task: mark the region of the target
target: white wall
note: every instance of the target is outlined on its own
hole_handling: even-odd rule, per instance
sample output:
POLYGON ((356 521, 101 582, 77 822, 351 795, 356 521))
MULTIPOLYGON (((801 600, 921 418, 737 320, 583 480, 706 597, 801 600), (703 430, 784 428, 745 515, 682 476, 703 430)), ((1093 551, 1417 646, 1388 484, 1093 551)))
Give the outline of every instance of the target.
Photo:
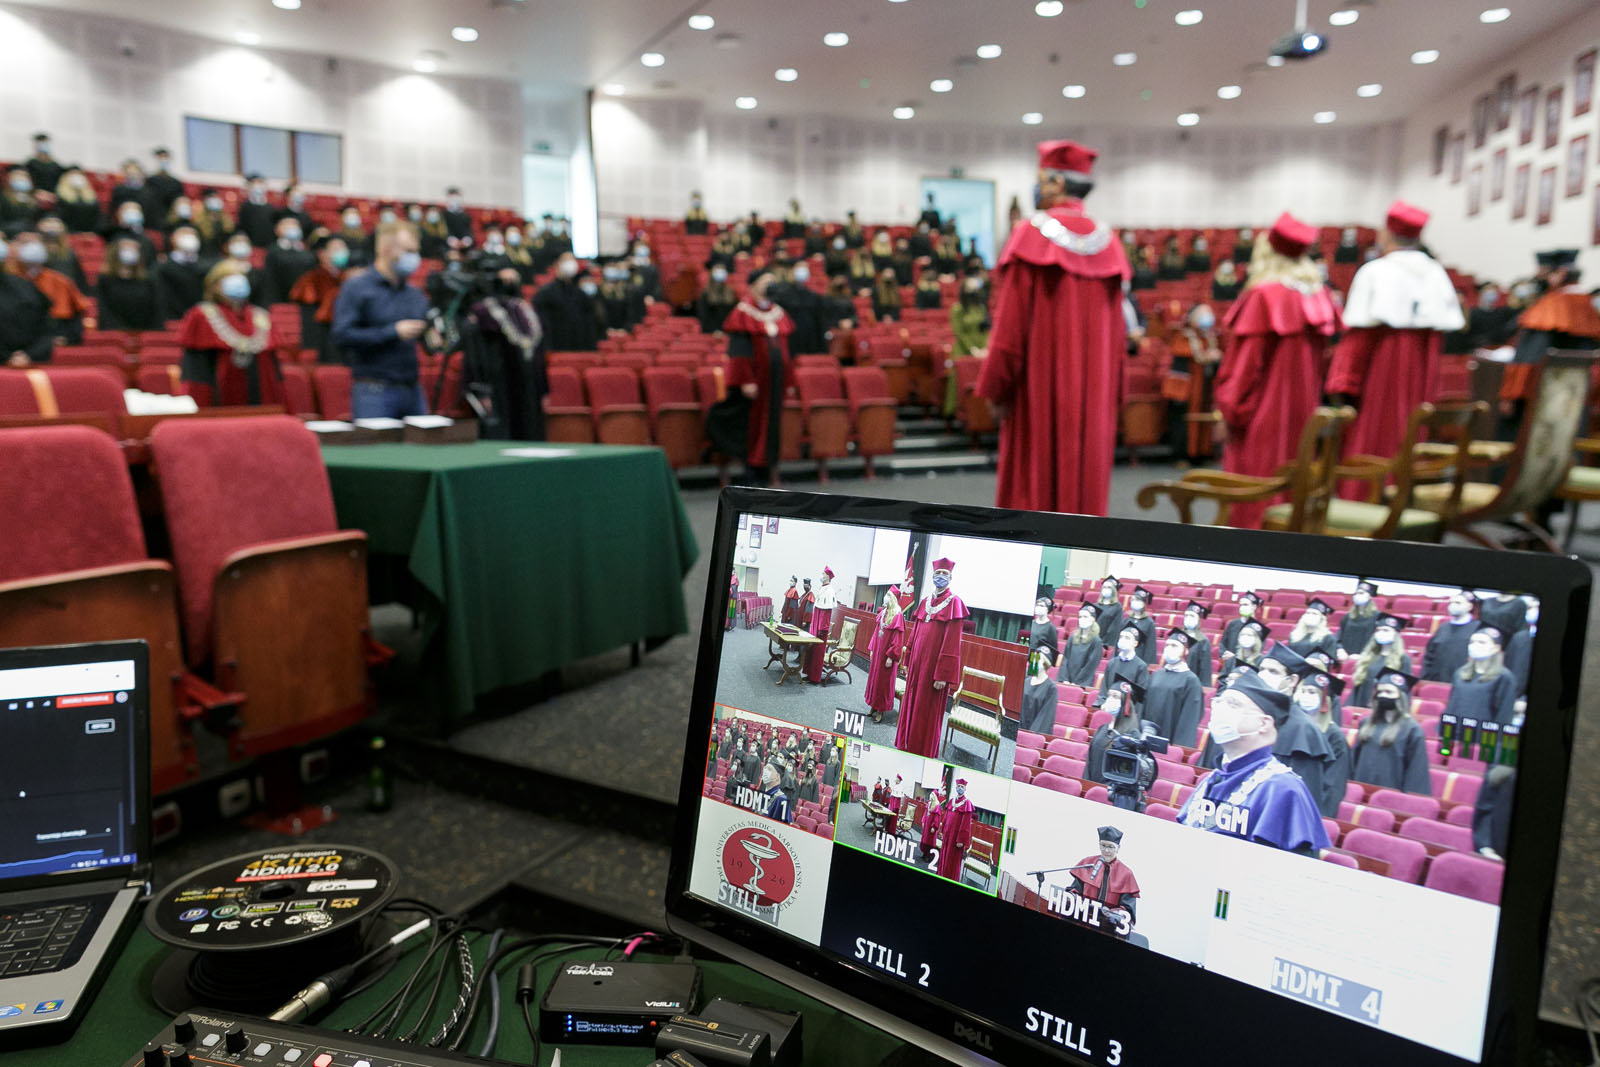
POLYGON ((1579 13, 1566 27, 1547 35, 1419 107, 1406 121, 1399 195, 1433 212, 1423 238, 1444 262, 1502 283, 1532 274, 1534 251, 1555 247, 1582 248, 1580 263, 1590 280, 1600 274, 1600 254, 1591 237, 1597 184, 1596 153, 1600 151, 1600 95, 1585 116, 1573 118, 1573 59, 1600 44, 1600 5, 1574 4, 1579 13), (1534 141, 1520 145, 1516 107, 1508 130, 1496 132, 1492 123, 1485 147, 1473 148, 1472 118, 1474 102, 1507 74, 1515 74, 1518 98, 1523 89, 1536 83, 1540 90, 1534 141), (1447 123, 1453 133, 1467 133, 1462 181, 1453 184, 1448 159, 1442 175, 1432 175, 1433 131, 1447 123), (1567 149, 1575 135, 1589 134, 1588 165, 1579 197, 1566 198, 1567 149), (1544 98, 1550 87, 1564 86, 1559 142, 1548 150, 1544 148, 1544 98), (1553 216, 1548 226, 1536 225, 1539 171, 1553 164, 1558 170, 1553 216), (1518 165, 1529 163, 1531 179, 1526 216, 1511 219, 1512 191, 1518 165), (1494 153, 1501 148, 1507 149, 1506 189, 1500 201, 1490 200, 1488 185, 1494 153), (1483 166, 1484 182, 1481 214, 1467 216, 1468 176, 1474 166, 1483 166))
POLYGON ((31 151, 31 135, 40 128, 52 132, 56 157, 95 169, 112 169, 130 155, 149 165, 151 149, 160 143, 172 149, 177 176, 228 184, 226 177, 185 171, 184 115, 344 134, 344 191, 370 196, 439 199, 448 185, 460 185, 469 204, 512 205, 521 203, 522 101, 515 82, 412 74, 345 60, 330 65, 328 57, 229 45, 111 18, 0 4, 0 158, 21 158, 31 151), (132 45, 132 56, 120 54, 123 41, 132 45))
POLYGON ((794 195, 807 215, 835 219, 853 207, 865 222, 911 222, 920 207, 920 178, 949 175, 952 167, 996 183, 997 232, 1004 232, 1004 213, 1014 195, 1028 208, 1036 169, 1035 141, 1051 136, 1073 136, 1102 150, 1090 210, 1116 225, 1222 225, 1269 222, 1283 208, 1316 225, 1378 220, 1398 180, 1398 127, 1191 131, 1035 130, 912 122, 869 122, 814 116, 797 119, 708 113, 695 101, 601 99, 592 116, 602 217, 679 217, 693 188, 705 192, 707 213, 724 220, 756 210, 766 217, 781 217, 794 195))
POLYGON ((765 533, 765 517, 751 516, 750 523, 763 523, 762 547, 750 549, 748 529, 739 531, 735 565, 759 567, 758 594, 771 598, 778 604, 787 588, 790 576, 811 577, 814 590, 820 586, 823 566, 829 566, 836 573, 833 581, 841 606, 852 606, 857 578, 868 575, 874 531, 872 527, 812 522, 782 517, 777 534, 765 533), (757 561, 751 565, 738 561, 753 551, 757 561))

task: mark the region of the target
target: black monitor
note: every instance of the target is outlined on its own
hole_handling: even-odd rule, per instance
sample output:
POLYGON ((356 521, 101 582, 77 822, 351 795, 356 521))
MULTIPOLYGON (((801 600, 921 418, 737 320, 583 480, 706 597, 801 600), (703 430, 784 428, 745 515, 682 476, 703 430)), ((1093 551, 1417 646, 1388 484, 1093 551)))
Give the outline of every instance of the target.
POLYGON ((1590 571, 1573 560, 1543 556, 733 488, 721 496, 667 902, 674 930, 957 1062, 1177 1063, 1225 1045, 1230 1064, 1297 1064, 1522 1062, 1534 1028, 1589 600, 1590 571))

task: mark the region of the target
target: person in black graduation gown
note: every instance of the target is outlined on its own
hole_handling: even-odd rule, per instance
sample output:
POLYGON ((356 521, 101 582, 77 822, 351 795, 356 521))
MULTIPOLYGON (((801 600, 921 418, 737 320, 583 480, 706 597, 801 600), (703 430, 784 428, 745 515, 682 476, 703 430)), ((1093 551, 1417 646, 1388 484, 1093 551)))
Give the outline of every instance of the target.
POLYGON ((1429 640, 1424 652, 1421 679, 1433 681, 1451 681, 1456 673, 1467 661, 1467 643, 1479 623, 1472 612, 1477 600, 1470 590, 1463 589, 1451 596, 1448 605, 1448 618, 1440 624, 1429 640))
POLYGON ((919 217, 919 228, 925 226, 931 229, 940 229, 942 225, 942 219, 935 203, 934 194, 930 192, 926 196, 924 205, 919 217))
POLYGON ((1155 662, 1160 654, 1157 644, 1157 632, 1154 620, 1146 613, 1153 594, 1143 586, 1136 586, 1130 597, 1128 613, 1123 625, 1131 624, 1136 625, 1142 636, 1139 655, 1148 663, 1155 662))
POLYGON ((146 190, 145 205, 152 218, 165 219, 174 202, 184 194, 183 183, 170 173, 171 153, 164 147, 158 147, 153 150, 154 167, 146 179, 146 190))
POLYGON ((728 316, 739 301, 737 295, 727 282, 728 272, 726 267, 718 265, 711 268, 709 282, 697 299, 696 314, 703 334, 714 334, 720 331, 728 316))
POLYGON ((823 297, 809 288, 810 270, 808 263, 801 262, 794 265, 789 279, 770 286, 770 296, 776 304, 784 309, 794 323, 794 330, 789 339, 791 354, 824 354, 829 350, 825 334, 829 324, 823 320, 823 297))
POLYGON ((872 293, 872 302, 874 315, 879 322, 894 321, 898 322, 903 316, 903 305, 899 287, 892 268, 885 268, 878 274, 872 293))
POLYGON ((1217 268, 1213 275, 1211 285, 1211 295, 1213 300, 1222 301, 1232 301, 1238 297, 1242 284, 1232 260, 1224 260, 1217 268))
POLYGON ((1519 696, 1526 696, 1531 666, 1531 654, 1538 627, 1539 607, 1537 601, 1529 600, 1525 615, 1525 628, 1513 635, 1507 643, 1505 651, 1505 664, 1517 681, 1517 692, 1519 696))
POLYGON ((246 176, 245 198, 238 208, 236 229, 247 235, 254 247, 269 247, 274 239, 274 230, 278 209, 269 202, 266 183, 261 174, 253 173, 246 176))
POLYGON ((192 227, 180 227, 169 236, 169 252, 156 266, 152 273, 167 314, 174 318, 180 318, 203 299, 205 267, 199 256, 201 244, 199 236, 192 227))
POLYGON ((97 194, 80 166, 69 166, 57 185, 49 187, 56 191, 57 199, 54 209, 72 233, 97 232, 101 227, 101 208, 97 194))
POLYGON ((1185 260, 1176 236, 1167 237, 1160 257, 1157 278, 1161 281, 1183 281, 1187 272, 1185 260))
POLYGON ((647 304, 664 298, 664 291, 658 268, 652 263, 652 255, 650 247, 642 243, 634 245, 628 265, 631 283, 640 293, 647 304))
POLYGON ((1185 268, 1187 273, 1209 273, 1212 269, 1212 265, 1207 238, 1202 235, 1197 235, 1193 239, 1190 249, 1185 258, 1185 268))
POLYGON ((1033 619, 1029 622, 1029 671, 1031 675, 1035 661, 1044 662, 1046 670, 1053 669, 1060 660, 1060 634, 1048 615, 1053 601, 1047 597, 1041 597, 1036 600, 1033 619))
POLYGON ((1351 780, 1382 787, 1421 795, 1431 795, 1427 742, 1422 727, 1411 714, 1410 690, 1419 679, 1399 672, 1385 672, 1379 676, 1373 697, 1374 709, 1360 724, 1351 751, 1351 780))
POLYGON ((1254 246, 1254 234, 1252 229, 1247 226, 1237 231, 1236 239, 1232 252, 1232 258, 1235 263, 1249 264, 1253 256, 1254 246))
POLYGON ((627 266, 619 262, 610 262, 603 265, 600 293, 600 301, 605 313, 607 331, 629 331, 645 318, 644 296, 631 281, 627 266))
POLYGON ((275 240, 267 250, 262 272, 265 289, 260 295, 259 301, 263 306, 286 302, 295 283, 307 272, 317 265, 316 256, 305 246, 305 231, 296 217, 290 214, 280 217, 275 226, 275 240))
POLYGON ((699 191, 693 191, 690 198, 690 206, 685 216, 684 227, 686 235, 706 235, 709 231, 709 222, 703 207, 703 200, 699 191))
POLYGON ((761 769, 763 761, 758 742, 754 737, 748 741, 743 757, 738 761, 744 780, 748 783, 759 782, 761 769))
MULTIPOLYGON (((1343 727, 1343 707, 1340 697, 1345 687, 1342 679, 1335 679, 1341 681, 1337 691, 1328 695, 1328 702, 1333 724, 1341 728, 1343 727)), ((1316 671, 1320 671, 1331 674, 1334 668, 1331 660, 1320 652, 1314 652, 1306 658, 1307 663, 1316 671)))
POLYGON ((96 288, 99 329, 108 330, 158 330, 164 328, 168 317, 161 296, 160 288, 148 274, 141 260, 139 245, 135 240, 124 238, 113 242, 106 248, 106 259, 96 288))
POLYGON ((1352 606, 1340 620, 1336 638, 1336 657, 1339 662, 1362 652, 1370 641, 1380 611, 1374 601, 1378 589, 1375 583, 1362 578, 1352 596, 1352 606))
POLYGON ((1019 729, 1051 737, 1056 720, 1057 696, 1058 690, 1056 682, 1050 679, 1048 672, 1050 663, 1042 657, 1030 657, 1031 672, 1024 681, 1019 714, 1019 729))
POLYGON ((43 190, 54 191, 67 169, 51 154, 51 142, 48 134, 41 131, 33 136, 34 151, 23 164, 35 187, 43 190))
POLYGON ((507 263, 495 273, 492 293, 472 306, 467 318, 469 328, 463 333, 469 382, 487 391, 495 418, 494 436, 516 440, 537 441, 545 439, 543 400, 549 389, 540 322, 531 305, 523 298, 521 279, 514 266, 507 263))
POLYGON ((1119 598, 1121 583, 1117 578, 1108 575, 1102 580, 1099 598, 1094 602, 1102 643, 1107 647, 1114 647, 1123 622, 1124 615, 1122 605, 1119 598))
MULTIPOLYGON (((278 210, 276 222, 286 218, 293 218, 300 225, 303 239, 307 239, 320 227, 306 210, 307 196, 299 186, 292 184, 284 190, 284 206, 278 210)), ((417 217, 409 219, 415 225, 421 224, 421 210, 413 205, 417 217)))
POLYGON ((830 743, 824 768, 823 781, 827 786, 836 788, 839 782, 840 766, 837 746, 830 743))
POLYGON ((1331 756, 1322 767, 1320 790, 1313 794, 1322 816, 1337 818, 1340 803, 1344 800, 1350 772, 1349 746, 1334 710, 1334 704, 1344 687, 1343 681, 1323 669, 1307 672, 1294 692, 1294 702, 1299 711, 1308 716, 1314 728, 1322 734, 1331 756))
POLYGON ((1235 634, 1236 649, 1233 653, 1224 652, 1219 669, 1224 676, 1237 667, 1244 666, 1253 669, 1257 667, 1263 658, 1266 644, 1273 631, 1257 620, 1251 619, 1242 622, 1235 634))
POLYGON ((1149 675, 1148 664, 1138 655, 1144 632, 1133 622, 1124 622, 1116 637, 1116 652, 1106 662, 1097 697, 1093 701, 1093 706, 1102 707, 1108 687, 1118 681, 1133 681, 1142 687, 1147 684, 1149 675))
POLYGON ((889 260, 898 286, 910 286, 914 280, 915 266, 915 258, 911 250, 910 243, 907 238, 901 238, 894 242, 894 250, 889 260))
POLYGON ((1210 608, 1192 599, 1185 607, 1183 619, 1183 630, 1191 639, 1187 662, 1203 687, 1211 687, 1213 679, 1213 653, 1210 639, 1202 627, 1203 620, 1210 614, 1210 608))
POLYGON ((851 258, 843 233, 834 235, 827 250, 824 254, 824 269, 830 279, 837 278, 848 278, 850 274, 850 266, 851 258))
POLYGON ((1261 606, 1261 598, 1253 592, 1247 591, 1239 596, 1237 602, 1238 617, 1229 621, 1224 627, 1220 644, 1220 658, 1225 671, 1228 663, 1238 650, 1237 636, 1244 624, 1254 619, 1261 606))
POLYGON ((752 210, 747 221, 743 226, 742 231, 744 241, 751 250, 759 249, 766 239, 765 225, 760 221, 758 212, 752 210))
POLYGON ((1387 672, 1413 673, 1413 664, 1399 636, 1410 621, 1390 614, 1382 614, 1376 619, 1372 636, 1367 645, 1359 652, 1351 682, 1352 687, 1348 702, 1354 706, 1370 708, 1373 691, 1378 675, 1387 672))
POLYGON ((45 266, 66 276, 82 291, 88 292, 90 287, 80 261, 67 238, 67 227, 61 218, 53 214, 44 216, 39 220, 37 231, 46 248, 48 255, 45 266))
POLYGON ((27 280, 4 269, 10 251, 4 238, 0 237, 0 364, 9 363, 19 364, 48 362, 52 353, 56 331, 49 314, 49 300, 41 291, 27 280))
POLYGON ((1094 683, 1094 676, 1099 667, 1105 646, 1102 644, 1096 604, 1085 600, 1078 612, 1078 626, 1063 647, 1058 663, 1057 681, 1087 687, 1094 683))
POLYGON ((1203 692, 1200 682, 1188 665, 1187 657, 1194 640, 1180 628, 1169 633, 1162 645, 1161 663, 1145 684, 1146 696, 1143 705, 1143 717, 1156 725, 1156 733, 1175 744, 1190 748, 1194 747, 1203 710, 1203 692))
POLYGON ((1333 609, 1324 601, 1317 597, 1311 601, 1289 635, 1287 643, 1299 656, 1303 657, 1313 651, 1321 651, 1331 657, 1336 655, 1337 641, 1328 624, 1333 609))
POLYGON ((1460 668, 1451 682, 1451 692, 1443 712, 1461 717, 1504 724, 1513 722, 1518 689, 1516 676, 1504 665, 1504 634, 1496 627, 1482 623, 1468 641, 1468 663, 1460 668))
POLYGON ((596 312, 595 299, 598 289, 593 294, 584 289, 584 281, 594 288, 592 279, 579 279, 580 264, 571 254, 567 253, 558 260, 556 268, 557 277, 540 288, 533 297, 533 305, 539 316, 548 352, 596 351, 600 337, 599 319, 596 312))
POLYGON ((1483 599, 1479 602, 1478 615, 1480 622, 1497 628, 1508 640, 1526 627, 1527 601, 1520 595, 1502 592, 1493 597, 1483 599))
POLYGON ((918 279, 915 287, 913 305, 919 309, 936 309, 942 306, 942 291, 937 275, 930 269, 924 271, 918 279))
POLYGON ((804 242, 804 257, 809 258, 825 255, 829 247, 828 240, 819 221, 814 220, 807 226, 804 242))
POLYGON ((1511 766, 1498 765, 1488 769, 1475 800, 1472 826, 1474 847, 1479 854, 1489 859, 1502 860, 1507 853, 1512 803, 1515 790, 1516 772, 1511 766))
POLYGON ((461 190, 453 186, 446 189, 445 207, 441 219, 445 225, 448 236, 460 239, 473 237, 473 229, 470 215, 466 212, 461 190))
POLYGON ((1086 780, 1108 785, 1104 773, 1105 753, 1117 735, 1124 734, 1141 735, 1143 731, 1141 708, 1147 692, 1143 685, 1132 681, 1120 681, 1105 694, 1102 710, 1112 713, 1111 720, 1102 724, 1092 736, 1089 743, 1084 774, 1086 780))
POLYGON ((907 239, 909 251, 914 260, 931 257, 933 251, 934 243, 939 237, 936 227, 930 227, 925 220, 918 224, 917 230, 907 239))

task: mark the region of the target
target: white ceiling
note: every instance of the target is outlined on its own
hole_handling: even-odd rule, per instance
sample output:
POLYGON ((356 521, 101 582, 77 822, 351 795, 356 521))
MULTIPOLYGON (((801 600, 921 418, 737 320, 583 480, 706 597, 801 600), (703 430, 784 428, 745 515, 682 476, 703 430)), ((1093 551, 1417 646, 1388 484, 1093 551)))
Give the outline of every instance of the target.
POLYGON ((268 0, 23 0, 38 6, 103 13, 232 42, 241 31, 259 34, 262 47, 344 56, 407 68, 424 49, 443 53, 438 72, 513 78, 524 83, 580 89, 616 83, 630 96, 698 98, 714 111, 733 111, 736 96, 756 96, 759 115, 823 114, 884 120, 898 104, 915 104, 917 120, 1018 124, 1024 112, 1041 112, 1044 131, 1078 124, 1171 127, 1180 112, 1199 111, 1201 125, 1305 125, 1316 111, 1335 110, 1342 125, 1393 120, 1580 13, 1573 0, 1312 0, 1309 21, 1328 35, 1329 49, 1318 58, 1273 69, 1262 64, 1272 43, 1293 25, 1294 0, 1146 0, 1068 0, 1060 17, 1039 18, 1032 0, 603 0, 303 0, 300 11, 280 11, 268 0), (1502 3, 1511 9, 1510 19, 1491 26, 1478 21, 1481 9, 1502 3), (1355 25, 1334 29, 1326 17, 1341 6, 1361 12, 1355 25), (1173 13, 1195 5, 1205 13, 1198 26, 1178 26, 1173 13), (1412 51, 1438 48, 1442 57, 1428 67, 1411 64, 1412 51), (481 34, 474 44, 452 40, 451 28, 471 25, 481 34), (712 15, 716 27, 706 33, 688 28, 688 15, 712 15), (836 29, 851 35, 848 47, 827 48, 821 36, 836 29), (637 58, 648 49, 664 54, 664 66, 646 69, 637 58), (979 61, 973 52, 981 44, 1000 44, 1000 58, 979 61), (1231 83, 1244 87, 1237 100, 1218 100, 1216 87, 1231 83), (1355 88, 1371 81, 1384 85, 1377 98, 1357 98, 1355 88), (1083 99, 1064 100, 1060 88, 1070 82, 1087 87, 1083 99), (772 75, 779 66, 796 68, 799 80, 780 84, 772 75), (952 78, 955 90, 939 95, 928 90, 932 79, 952 78), (1134 66, 1114 67, 1112 53, 1137 52, 1134 66), (736 47, 718 45, 723 34, 738 35, 736 47))

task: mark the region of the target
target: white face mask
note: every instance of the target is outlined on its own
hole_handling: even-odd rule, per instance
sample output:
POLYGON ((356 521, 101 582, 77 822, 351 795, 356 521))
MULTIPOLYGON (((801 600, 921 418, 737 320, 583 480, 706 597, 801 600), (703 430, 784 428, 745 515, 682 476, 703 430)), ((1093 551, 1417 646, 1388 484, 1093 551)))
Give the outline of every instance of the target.
POLYGON ((1469 640, 1467 652, 1470 659, 1477 660, 1485 660, 1492 657, 1497 650, 1488 638, 1480 639, 1469 640))
POLYGON ((1211 736, 1218 744, 1226 745, 1252 734, 1260 733, 1264 727, 1257 725, 1253 730, 1245 731, 1240 729, 1240 724, 1252 712, 1236 708, 1231 701, 1220 704, 1213 704, 1209 729, 1211 736))
POLYGON ((361 222, 361 216, 356 212, 348 212, 343 217, 343 224, 346 229, 359 229, 361 222))
POLYGON ((1239 615, 1243 618, 1248 618, 1253 615, 1255 608, 1254 603, 1246 601, 1239 604, 1239 615))
POLYGON ((1298 707, 1309 714, 1314 714, 1320 712, 1322 705, 1322 700, 1320 692, 1302 691, 1296 695, 1296 702, 1298 707))
POLYGON ((250 245, 245 243, 235 243, 229 245, 228 251, 230 256, 235 259, 242 260, 249 260, 252 250, 250 245))
POLYGON ((1091 615, 1080 615, 1078 619, 1080 629, 1087 629, 1095 624, 1095 617, 1091 615))
POLYGON ((191 254, 198 251, 200 243, 197 235, 185 233, 177 235, 174 239, 174 246, 179 251, 191 254))
POLYGON ((1170 644, 1165 647, 1163 655, 1164 661, 1168 664, 1176 664, 1180 662, 1184 659, 1184 652, 1181 646, 1170 644))
POLYGON ((1317 629, 1325 625, 1326 617, 1319 611, 1309 610, 1302 616, 1302 625, 1308 629, 1317 629))
POLYGON ((1237 640, 1239 647, 1243 649, 1253 648, 1256 644, 1256 639, 1254 633, 1246 631, 1239 634, 1237 640))
POLYGON ((1373 639, 1375 643, 1381 646, 1385 646, 1393 643, 1395 639, 1396 635, 1395 631, 1387 627, 1380 627, 1374 631, 1373 639))
POLYGON ((1113 718, 1119 717, 1122 711, 1122 706, 1121 699, 1112 700, 1108 698, 1102 706, 1102 710, 1112 714, 1113 718))
POLYGON ((558 274, 564 278, 570 278, 575 276, 578 272, 578 263, 574 260, 565 260, 560 263, 558 267, 558 274))
POLYGON ((1451 618, 1458 620, 1464 618, 1470 614, 1470 609, 1466 604, 1456 601, 1451 601, 1448 606, 1447 610, 1451 618))
POLYGON ((1129 636, 1118 637, 1117 646, 1121 651, 1127 652, 1131 652, 1135 650, 1137 643, 1133 637, 1129 636))
POLYGON ((1364 592, 1358 592, 1352 595, 1352 602, 1358 606, 1366 606, 1371 600, 1370 595, 1364 592))
POLYGON ((1197 613, 1191 612, 1187 612, 1184 616, 1184 626, 1191 630, 1197 629, 1201 622, 1200 617, 1197 613))

